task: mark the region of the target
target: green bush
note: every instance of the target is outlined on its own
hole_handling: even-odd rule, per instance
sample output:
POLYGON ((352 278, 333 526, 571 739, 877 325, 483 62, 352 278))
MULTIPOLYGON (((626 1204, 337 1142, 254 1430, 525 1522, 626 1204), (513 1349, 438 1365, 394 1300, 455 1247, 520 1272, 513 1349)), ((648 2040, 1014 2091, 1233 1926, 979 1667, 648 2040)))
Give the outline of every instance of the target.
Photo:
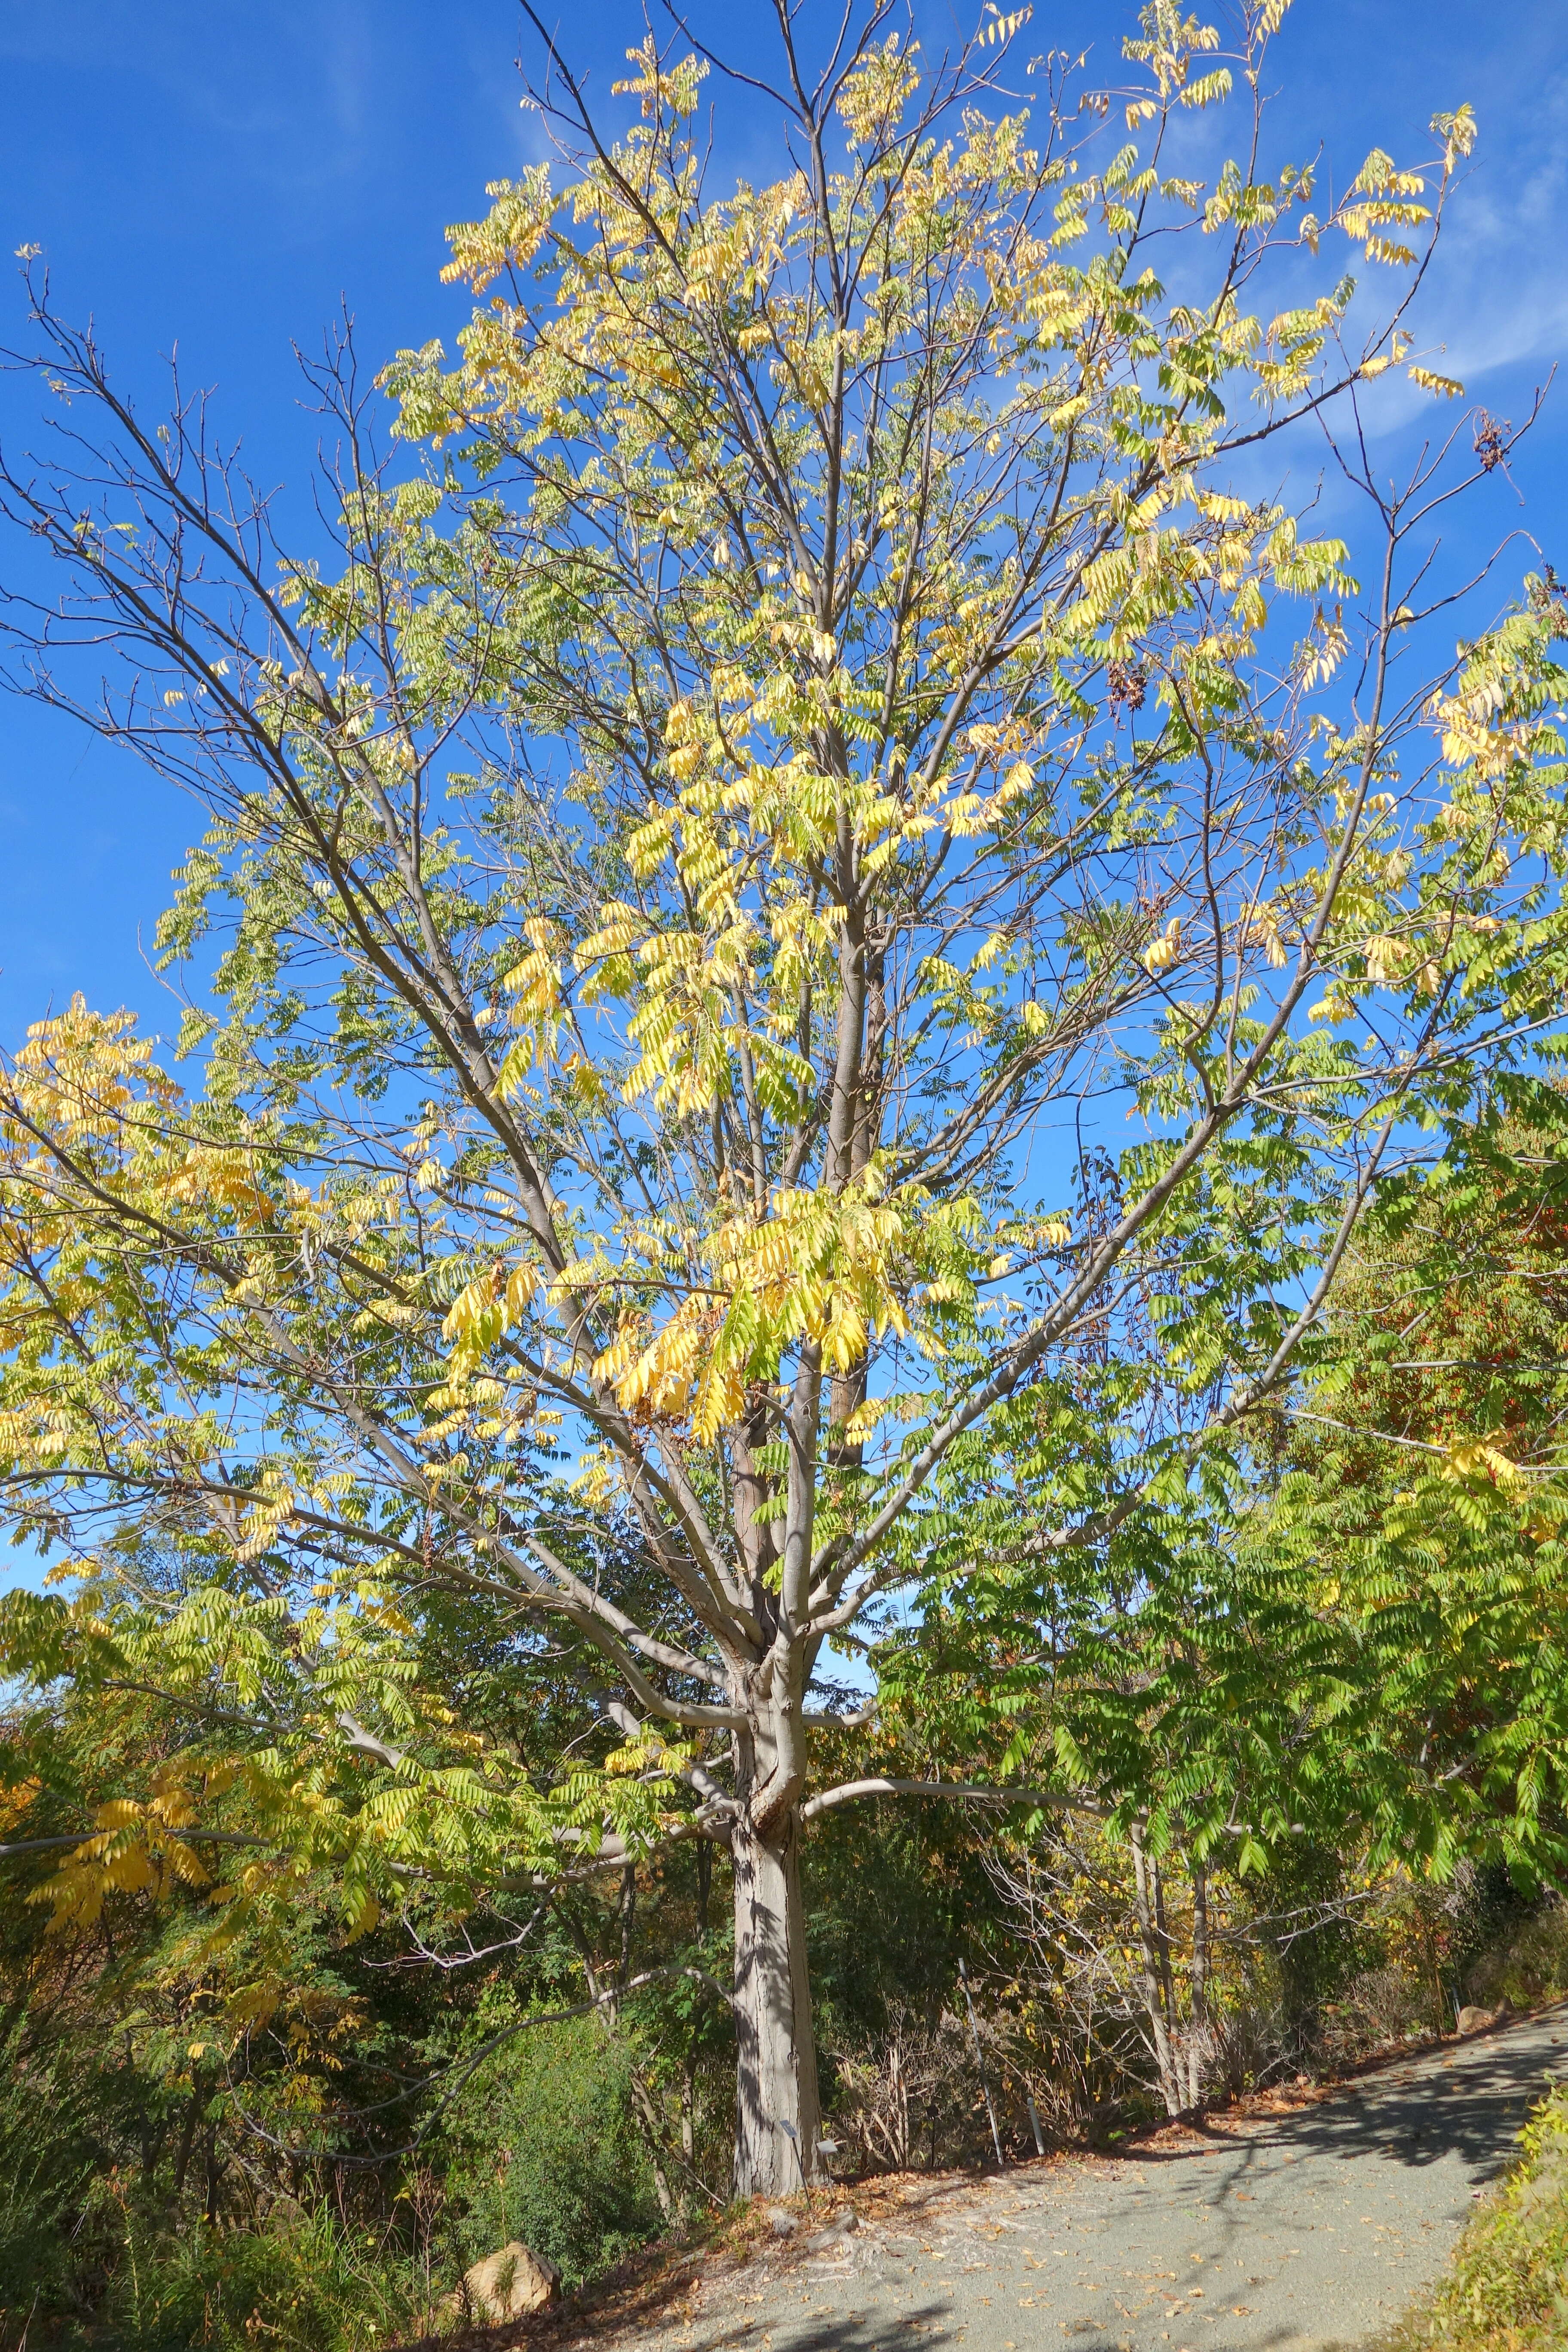
POLYGON ((1466 1983, 1467 1999, 1489 2006, 1505 2000, 1520 2010, 1568 1993, 1568 1903, 1556 1896, 1543 1904, 1471 1968, 1466 1983))
POLYGON ((361 2352, 403 2331, 415 2307, 406 2263, 375 2242, 357 2249, 337 2218, 323 2210, 285 2220, 274 2213, 264 2231, 212 2229, 199 2224, 174 2236, 132 2216, 127 2229, 124 2254, 94 2335, 133 2352, 186 2352, 186 2347, 211 2347, 217 2352, 251 2352, 259 2339, 280 2352, 361 2352))
POLYGON ((409 2261, 376 2240, 359 2248, 336 2218, 324 2210, 285 2217, 275 2210, 260 2229, 172 2227, 169 2214, 108 2183, 82 2202, 69 2242, 58 2229, 43 2231, 29 2256, 22 2240, 8 2235, 0 2340, 16 2340, 30 2322, 44 2321, 50 2341, 112 2347, 110 2352, 252 2352, 259 2340, 280 2352, 358 2352, 417 2329, 425 2315, 409 2261))
POLYGON ((1388 2352, 1558 2352, 1568 2344, 1568 2084, 1551 2093, 1539 2105, 1521 2137, 1521 2160, 1501 2189, 1465 2232, 1447 2274, 1431 2299, 1395 2333, 1388 2352))
POLYGON ((102 2095, 104 2078, 87 2062, 74 2067, 58 2048, 40 2056, 27 2050, 21 2021, 0 2047, 0 2317, 53 2316, 82 2303, 89 2278, 102 2275, 101 2252, 87 2210, 95 2174, 107 2171, 119 2152, 102 2095))
POLYGON ((447 2135, 451 2159, 445 2184, 464 2266, 516 2239, 557 2265, 569 2287, 593 2275, 658 2231, 662 2223, 655 2185, 633 2110, 630 2055, 590 2018, 531 2029, 509 2043, 474 2077, 454 2106, 447 2135))

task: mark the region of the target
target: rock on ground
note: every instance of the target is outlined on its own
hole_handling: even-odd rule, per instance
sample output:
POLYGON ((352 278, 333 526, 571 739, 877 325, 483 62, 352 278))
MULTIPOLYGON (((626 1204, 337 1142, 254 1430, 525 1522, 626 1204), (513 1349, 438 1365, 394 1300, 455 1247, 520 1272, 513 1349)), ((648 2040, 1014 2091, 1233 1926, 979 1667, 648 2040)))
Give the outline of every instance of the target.
POLYGON ((520 2241, 514 2241, 478 2263, 466 2271, 458 2296, 454 2299, 479 2326, 505 2326, 557 2302, 561 2294, 560 2273, 553 2264, 536 2255, 520 2241))

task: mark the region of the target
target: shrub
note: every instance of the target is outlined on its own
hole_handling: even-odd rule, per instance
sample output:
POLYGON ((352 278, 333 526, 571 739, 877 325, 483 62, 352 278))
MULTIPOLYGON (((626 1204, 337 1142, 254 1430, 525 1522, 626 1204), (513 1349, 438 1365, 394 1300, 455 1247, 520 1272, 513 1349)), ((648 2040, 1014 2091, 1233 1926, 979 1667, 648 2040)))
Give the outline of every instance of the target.
POLYGON ((113 2261, 112 2239, 106 2249, 92 2192, 95 2175, 107 2173, 119 2153, 101 2074, 82 2053, 75 2062, 58 2047, 39 2053, 28 2049, 22 2020, 0 2047, 0 2342, 14 2317, 18 2330, 34 2313, 45 2318, 82 2308, 113 2261))
POLYGON ((558 2266, 568 2286, 593 2276, 662 2225, 652 2169, 644 2150, 633 2104, 630 2054, 591 2018, 536 2028, 506 2045, 456 2101, 446 2133, 452 2159, 446 2184, 464 2266, 517 2238, 558 2266))
POLYGON ((1556 2352, 1568 2344, 1568 2086, 1561 2086, 1541 2103, 1521 2137, 1522 2160, 1465 2233, 1447 2276, 1430 2300, 1394 2333, 1386 2352, 1556 2352))
POLYGON ((278 2352, 358 2352, 420 2328, 426 2319, 412 2264, 375 2236, 357 2245, 351 2231, 324 2208, 287 2216, 275 2208, 264 2228, 176 2227, 164 2201, 143 2203, 119 2176, 111 2176, 82 2201, 69 2242, 58 2230, 42 2233, 26 2274, 18 2267, 19 2245, 7 2242, 12 2259, 0 2307, 0 2343, 16 2344, 42 2321, 53 2341, 87 2342, 118 2352, 185 2352, 197 2346, 217 2352, 253 2352, 260 2341, 278 2352))
POLYGON ((258 2341, 279 2352, 361 2352, 403 2331, 415 2307, 408 2265, 374 2238, 358 2248, 347 2229, 328 2210, 319 2210, 286 2220, 275 2210, 264 2231, 194 2226, 174 2234, 129 2214, 124 2254, 94 2335, 134 2352, 183 2352, 198 2346, 222 2352, 253 2352, 258 2341))
POLYGON ((1506 1999, 1514 2008, 1527 2008, 1568 1993, 1568 1903, 1554 1897, 1524 1921, 1507 1939, 1480 1958, 1468 1973, 1467 1998, 1479 2005, 1494 2005, 1506 1999))

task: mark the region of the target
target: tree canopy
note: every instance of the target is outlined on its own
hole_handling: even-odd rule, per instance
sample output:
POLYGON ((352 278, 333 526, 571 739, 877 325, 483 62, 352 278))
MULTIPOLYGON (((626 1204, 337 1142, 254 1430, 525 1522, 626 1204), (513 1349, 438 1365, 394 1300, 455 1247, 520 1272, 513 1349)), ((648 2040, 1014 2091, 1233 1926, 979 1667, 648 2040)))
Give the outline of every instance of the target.
MULTIPOLYGON (((855 1659, 931 1573, 981 1593, 993 1562, 964 1479, 1026 1498, 1036 1560, 1089 1594, 1134 1531, 1226 1478, 1311 1349, 1361 1223, 1458 1130, 1528 1093, 1563 1001, 1562 600, 1543 574, 1454 650, 1443 517, 1505 465, 1512 437, 1486 421, 1445 431, 1392 486, 1369 452, 1380 379, 1460 397, 1414 341, 1413 308, 1475 124, 1460 107, 1408 164, 1375 152, 1336 195, 1294 121, 1282 153, 1261 94, 1280 0, 1247 9, 1238 44, 1152 0, 1111 91, 1027 54, 1026 9, 929 59, 876 0, 810 57, 779 11, 776 181, 711 189, 700 113, 716 60, 648 38, 602 120, 542 24, 539 106, 558 149, 449 237, 475 307, 457 348, 403 352, 363 390, 347 343, 309 372, 325 416, 329 549, 286 546, 198 394, 148 425, 33 278, 41 379, 58 407, 43 457, 4 469, 5 512, 62 565, 63 591, 7 604, 21 676, 191 792, 208 814, 159 936, 168 969, 200 971, 174 1051, 81 1002, 32 1030, 0 1098, 0 1425, 7 1519, 79 1580, 71 1596, 9 1606, 13 1667, 151 1691, 179 1731, 153 1774, 65 1841, 60 1905, 175 1876, 218 1895, 215 1949, 327 1871, 356 1930, 390 1905, 450 1919, 487 1892, 552 1886, 698 1838, 725 1851, 734 1887, 737 2048, 736 2185, 787 2192, 814 2171, 819 2123, 798 1872, 802 1832, 852 1797, 963 1789, 950 1768, 822 1782, 815 1759, 866 1679, 855 1659), (1315 435, 1349 535, 1315 530, 1316 481, 1259 494, 1259 452, 1284 474, 1315 435), (534 1718, 454 1665, 459 1621, 534 1718), (1184 178, 1205 113, 1230 133, 1231 161, 1184 178), (1020 1481, 997 1469, 1023 1416, 1037 1437, 1020 1481)), ((1087 1767, 1058 1745, 1044 1787, 1016 1747, 977 1798, 1081 1802, 1087 1767)), ((1181 1586, 1169 1533, 1137 1554, 1146 1633, 1181 1586)))

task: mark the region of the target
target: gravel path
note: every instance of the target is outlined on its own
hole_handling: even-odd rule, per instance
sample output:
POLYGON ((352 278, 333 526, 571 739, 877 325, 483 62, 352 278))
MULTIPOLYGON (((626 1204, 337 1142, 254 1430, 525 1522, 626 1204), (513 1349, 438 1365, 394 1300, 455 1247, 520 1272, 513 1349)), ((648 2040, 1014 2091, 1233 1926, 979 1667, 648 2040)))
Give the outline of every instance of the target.
POLYGON ((1046 2160, 994 2178, 916 2179, 855 2233, 816 2253, 790 2244, 725 2276, 710 2271, 635 2331, 640 2352, 1327 2352, 1387 2325, 1439 2271, 1482 2183, 1507 2167, 1522 2117, 1550 2074, 1568 2074, 1568 2010, 1562 2009, 1380 2070, 1318 2102, 1275 2114, 1230 2119, 1113 2158, 1046 2160))

